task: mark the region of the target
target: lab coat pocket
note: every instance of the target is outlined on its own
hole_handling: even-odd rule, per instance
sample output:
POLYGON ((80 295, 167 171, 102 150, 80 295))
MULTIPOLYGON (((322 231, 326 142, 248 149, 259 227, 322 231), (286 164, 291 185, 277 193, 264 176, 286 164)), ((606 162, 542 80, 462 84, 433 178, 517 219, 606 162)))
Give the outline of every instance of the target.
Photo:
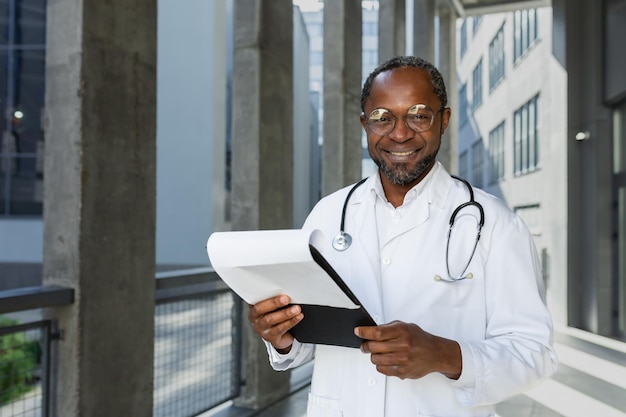
POLYGON ((308 399, 307 412, 307 417, 342 417, 343 414, 340 408, 340 404, 339 400, 330 398, 320 397, 313 394, 309 393, 308 399))

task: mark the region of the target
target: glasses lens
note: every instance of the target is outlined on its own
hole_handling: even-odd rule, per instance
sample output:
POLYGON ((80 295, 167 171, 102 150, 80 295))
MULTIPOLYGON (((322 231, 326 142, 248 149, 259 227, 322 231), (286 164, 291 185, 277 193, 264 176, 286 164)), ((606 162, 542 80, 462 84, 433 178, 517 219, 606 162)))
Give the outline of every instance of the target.
POLYGON ((384 135, 392 131, 395 124, 395 117, 388 110, 384 109, 374 109, 370 114, 367 121, 368 126, 372 132, 378 135, 384 135))
POLYGON ((409 109, 406 116, 407 124, 410 128, 416 132, 420 132, 428 130, 431 126, 433 122, 434 116, 432 110, 424 104, 416 104, 409 109))

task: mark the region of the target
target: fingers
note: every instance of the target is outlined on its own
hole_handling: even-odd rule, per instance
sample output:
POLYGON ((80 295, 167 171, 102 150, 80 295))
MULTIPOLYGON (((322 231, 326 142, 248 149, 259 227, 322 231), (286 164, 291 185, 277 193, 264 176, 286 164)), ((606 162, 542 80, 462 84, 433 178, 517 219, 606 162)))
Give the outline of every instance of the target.
POLYGON ((303 314, 299 305, 289 305, 290 300, 288 296, 284 295, 280 295, 249 306, 249 311, 248 320, 252 323, 254 331, 265 340, 269 342, 276 348, 281 349, 291 346, 294 337, 288 331, 303 319, 303 314))
POLYGON ((425 340, 427 333, 413 323, 393 322, 385 325, 361 327, 355 328, 355 334, 365 340, 361 346, 361 351, 370 354, 370 360, 375 365, 378 372, 388 376, 395 376, 401 378, 418 378, 430 372, 429 365, 433 357, 425 340))
POLYGON ((268 313, 279 309, 284 307, 289 304, 290 298, 286 295, 280 295, 259 302, 253 305, 250 305, 249 316, 249 320, 251 321, 256 318, 268 313))
POLYGON ((356 327, 354 331, 356 336, 369 341, 375 341, 384 342, 396 339, 406 334, 408 330, 406 323, 395 321, 387 324, 375 326, 364 326, 356 327))

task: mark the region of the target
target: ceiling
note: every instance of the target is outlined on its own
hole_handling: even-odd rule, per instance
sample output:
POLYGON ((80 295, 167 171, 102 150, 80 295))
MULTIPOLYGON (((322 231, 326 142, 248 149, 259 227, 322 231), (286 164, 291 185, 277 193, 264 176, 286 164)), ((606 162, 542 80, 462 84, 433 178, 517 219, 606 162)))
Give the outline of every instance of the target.
POLYGON ((484 14, 503 12, 520 9, 543 7, 547 7, 551 6, 551 0, 446 0, 457 12, 461 17, 484 14))

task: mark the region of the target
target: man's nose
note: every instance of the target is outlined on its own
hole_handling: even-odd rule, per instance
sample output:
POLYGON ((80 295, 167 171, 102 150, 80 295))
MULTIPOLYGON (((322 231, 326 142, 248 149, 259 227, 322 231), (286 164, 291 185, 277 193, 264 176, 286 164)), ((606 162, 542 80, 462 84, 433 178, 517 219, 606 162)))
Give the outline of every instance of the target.
POLYGON ((415 133, 407 124, 406 117, 403 117, 396 120, 395 124, 391 132, 388 134, 389 138, 397 142, 403 142, 412 138, 415 133))

